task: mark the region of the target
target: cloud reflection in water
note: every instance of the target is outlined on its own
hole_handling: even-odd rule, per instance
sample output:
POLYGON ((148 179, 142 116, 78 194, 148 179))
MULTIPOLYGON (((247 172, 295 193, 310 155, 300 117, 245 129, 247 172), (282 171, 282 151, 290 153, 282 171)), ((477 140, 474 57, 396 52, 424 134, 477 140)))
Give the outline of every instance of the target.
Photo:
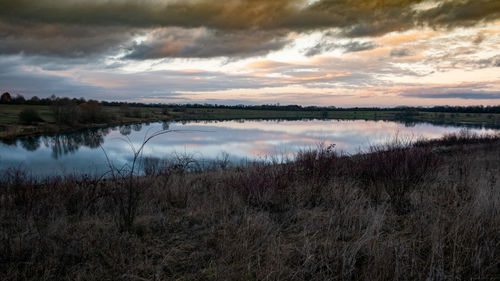
MULTIPOLYGON (((127 140, 138 148, 146 135, 163 129, 180 130, 154 138, 145 148, 144 155, 163 158, 171 157, 177 153, 191 155, 199 159, 214 159, 226 152, 230 154, 231 160, 237 162, 243 159, 253 160, 271 156, 283 156, 290 157, 299 150, 313 147, 322 142, 328 144, 335 143, 337 148, 348 153, 355 153, 371 145, 386 142, 397 134, 402 136, 436 138, 448 133, 460 131, 458 126, 440 126, 423 123, 410 126, 398 122, 354 120, 346 121, 331 120, 267 121, 260 121, 177 122, 130 125, 112 128, 83 130, 75 133, 21 139, 11 143, 0 143, 0 170, 15 167, 24 167, 35 175, 51 175, 63 173, 78 173, 102 174, 107 168, 105 157, 100 147, 104 148, 114 165, 119 167, 131 162, 133 155, 127 140)), ((477 132, 494 132, 487 129, 473 129, 477 132)))

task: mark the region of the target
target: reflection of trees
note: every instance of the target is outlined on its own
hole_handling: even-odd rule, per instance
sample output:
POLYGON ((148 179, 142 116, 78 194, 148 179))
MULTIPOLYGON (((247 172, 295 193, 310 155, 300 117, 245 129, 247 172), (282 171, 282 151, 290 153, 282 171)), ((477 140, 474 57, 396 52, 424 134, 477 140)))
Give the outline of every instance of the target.
MULTIPOLYGON (((52 156, 57 159, 64 155, 75 152, 82 146, 94 149, 97 148, 104 143, 104 137, 110 133, 114 128, 98 128, 83 130, 77 132, 57 134, 52 136, 34 137, 19 139, 8 139, 0 140, 0 143, 7 145, 11 145, 15 146, 18 145, 28 151, 35 151, 40 148, 42 144, 46 147, 52 149, 52 156)), ((132 126, 128 125, 119 127, 119 130, 122 135, 127 135, 131 134, 132 126)), ((138 131, 142 129, 142 125, 133 125, 133 129, 138 131)))
POLYGON ((125 126, 120 126, 119 130, 120 134, 126 136, 131 134, 132 130, 130 125, 123 125, 125 126))
POLYGON ((141 131, 142 127, 142 124, 134 124, 133 126, 132 124, 132 129, 137 132, 141 131))
POLYGON ((401 123, 405 125, 405 127, 414 127, 415 125, 422 124, 430 124, 434 126, 451 127, 461 128, 478 129, 492 129, 496 130, 500 129, 500 125, 496 124, 475 124, 459 122, 450 121, 428 120, 424 121, 412 120, 413 121, 405 120, 386 120, 389 121, 401 123))
POLYGON ((54 158, 58 158, 63 155, 76 152, 81 146, 85 146, 91 148, 96 148, 104 143, 104 136, 109 133, 109 129, 95 129, 79 132, 69 134, 57 135, 53 137, 51 142, 52 150, 52 154, 54 158))
POLYGON ((79 148, 80 146, 78 137, 73 137, 65 135, 57 135, 53 137, 52 136, 51 140, 50 145, 52 149, 52 156, 57 159, 62 156, 67 154, 76 152, 79 148))
POLYGON ((0 140, 0 142, 8 146, 15 146, 17 142, 17 140, 13 139, 4 139, 0 140))
POLYGON ((41 144, 41 140, 40 137, 28 137, 30 138, 25 138, 20 140, 20 143, 23 148, 29 151, 35 151, 39 148, 41 144))
POLYGON ((418 122, 412 121, 403 121, 405 127, 415 127, 417 123, 418 122))
POLYGON ((169 130, 169 124, 170 126, 169 122, 165 121, 163 122, 162 123, 162 129, 165 130, 169 130))
POLYGON ((57 159, 64 155, 75 152, 82 146, 92 148, 96 148, 104 143, 104 137, 111 131, 108 129, 90 129, 85 131, 63 134, 59 134, 52 136, 47 136, 40 138, 31 138, 20 141, 22 146, 29 151, 34 151, 39 148, 42 141, 46 147, 50 147, 52 150, 52 156, 57 159))

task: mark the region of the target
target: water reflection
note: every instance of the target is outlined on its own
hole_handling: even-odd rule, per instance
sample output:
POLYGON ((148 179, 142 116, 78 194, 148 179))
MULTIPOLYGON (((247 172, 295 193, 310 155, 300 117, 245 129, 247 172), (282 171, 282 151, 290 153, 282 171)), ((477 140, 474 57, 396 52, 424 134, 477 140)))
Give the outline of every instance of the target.
POLYGON ((134 124, 133 126, 132 124, 132 129, 137 132, 141 131, 142 129, 142 124, 134 124))
MULTIPOLYGON (((144 151, 145 156, 164 157, 173 157, 182 154, 199 159, 215 159, 225 152, 229 154, 230 161, 237 162, 246 159, 252 160, 271 155, 290 157, 300 149, 312 147, 321 142, 335 143, 337 148, 350 153, 354 153, 372 144, 385 142, 397 133, 408 136, 434 138, 439 137, 446 133, 458 132, 464 126, 439 126, 426 123, 352 120, 300 120, 296 121, 276 120, 235 120, 231 121, 211 121, 165 122, 160 123, 127 125, 107 128, 83 130, 78 132, 48 136, 26 138, 0 143, 0 169, 22 166, 38 175, 51 175, 61 173, 101 173, 107 170, 106 158, 100 147, 102 146, 115 166, 121 166, 130 163, 132 154, 128 141, 138 148, 144 139, 144 135, 163 130, 175 130, 180 132, 166 134, 152 140, 146 147, 144 151)), ((481 128, 473 130, 482 133, 495 131, 490 129, 481 128)))
POLYGON ((64 155, 78 151, 81 146, 85 146, 94 149, 100 147, 104 142, 104 137, 109 133, 109 129, 92 129, 84 131, 68 134, 60 134, 53 137, 44 137, 44 143, 46 147, 52 147, 52 156, 57 159, 64 155))
POLYGON ((126 136, 130 135, 132 133, 132 129, 130 125, 124 125, 119 128, 119 131, 121 135, 126 136))
POLYGON ((100 129, 90 129, 77 132, 58 134, 51 136, 45 136, 21 138, 17 141, 15 140, 2 140, 2 143, 7 146, 16 146, 17 144, 28 152, 34 152, 43 146, 51 149, 53 158, 57 159, 64 155, 77 152, 82 145, 93 149, 100 147, 104 142, 105 136, 109 134, 110 130, 109 128, 102 128, 100 129))
POLYGON ((28 137, 30 138, 21 139, 20 142, 21 146, 28 151, 34 151, 38 149, 41 145, 41 138, 39 137, 28 137))

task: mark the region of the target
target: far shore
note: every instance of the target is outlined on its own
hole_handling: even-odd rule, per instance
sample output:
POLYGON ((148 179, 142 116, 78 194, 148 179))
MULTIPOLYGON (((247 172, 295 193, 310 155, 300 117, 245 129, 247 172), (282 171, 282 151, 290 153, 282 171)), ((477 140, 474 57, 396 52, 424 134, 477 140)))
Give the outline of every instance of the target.
POLYGON ((298 120, 303 119, 329 119, 352 120, 379 120, 405 122, 409 124, 423 122, 446 125, 463 125, 496 129, 500 128, 500 113, 467 113, 408 111, 395 109, 382 111, 368 110, 338 110, 334 109, 310 111, 302 110, 298 111, 290 110, 266 110, 208 107, 184 107, 173 106, 157 107, 133 107, 134 114, 129 114, 117 106, 101 106, 100 111, 107 117, 97 122, 74 122, 70 124, 56 122, 50 106, 46 105, 24 105, 0 104, 0 139, 13 139, 38 135, 68 132, 88 128, 108 127, 140 123, 178 121, 203 120, 280 119, 298 120), (27 109, 31 109, 37 112, 40 117, 39 121, 28 124, 22 122, 19 117, 20 112, 27 109))

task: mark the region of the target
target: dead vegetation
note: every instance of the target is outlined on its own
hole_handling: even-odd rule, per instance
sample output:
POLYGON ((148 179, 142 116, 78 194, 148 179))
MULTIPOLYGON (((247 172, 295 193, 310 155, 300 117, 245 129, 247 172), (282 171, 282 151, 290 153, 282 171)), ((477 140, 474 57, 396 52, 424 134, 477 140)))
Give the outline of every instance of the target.
POLYGON ((73 177, 33 180, 20 171, 8 171, 3 175, 0 191, 0 274, 2 280, 465 280, 500 277, 500 142, 498 138, 464 143, 455 141, 374 147, 366 154, 351 156, 339 155, 331 146, 300 152, 296 161, 276 164, 256 163, 243 168, 192 169, 188 172, 185 163, 147 160, 147 176, 122 179, 73 177), (132 213, 126 211, 128 198, 134 199, 132 213), (132 197, 126 195, 131 190, 135 192, 132 197))

